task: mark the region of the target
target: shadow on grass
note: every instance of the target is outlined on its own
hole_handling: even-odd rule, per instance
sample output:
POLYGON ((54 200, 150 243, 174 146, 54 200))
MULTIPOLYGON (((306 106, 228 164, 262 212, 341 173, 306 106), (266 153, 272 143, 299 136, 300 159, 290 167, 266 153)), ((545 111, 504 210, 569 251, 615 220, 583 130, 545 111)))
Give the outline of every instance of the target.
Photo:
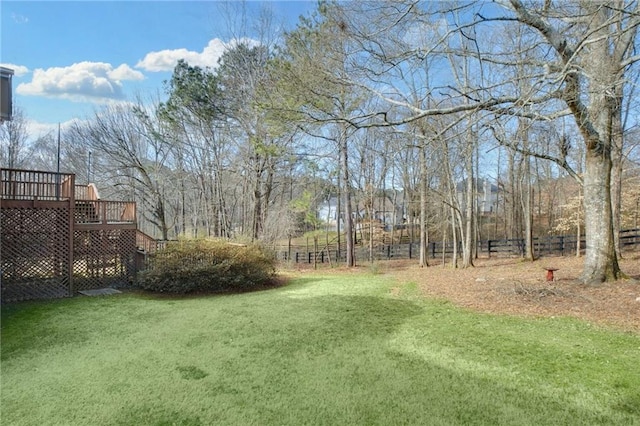
POLYGON ((294 278, 283 276, 278 276, 268 283, 249 287, 244 287, 207 291, 198 291, 186 293, 181 293, 161 292, 145 290, 140 288, 133 288, 122 291, 127 293, 134 294, 142 298, 152 300, 187 300, 216 297, 234 295, 255 293, 272 291, 283 288, 307 284, 322 280, 321 277, 294 278))
MULTIPOLYGON (((3 404, 3 415, 8 424, 67 423, 55 408, 68 405, 71 396, 60 389, 61 377, 75 377, 77 381, 66 387, 73 390, 73 403, 85 418, 100 418, 107 424, 259 424, 263 425, 338 424, 636 424, 639 418, 628 392, 608 411, 565 396, 557 384, 548 384, 524 361, 512 358, 506 369, 528 377, 520 381, 473 370, 473 364, 489 368, 500 360, 481 358, 487 352, 464 349, 485 342, 471 338, 474 328, 454 314, 441 313, 443 305, 433 306, 408 300, 359 294, 340 294, 350 290, 350 286, 313 285, 323 277, 302 277, 280 289, 251 297, 211 298, 205 303, 183 303, 179 309, 133 297, 112 297, 101 304, 89 298, 72 303, 54 304, 48 313, 44 306, 37 323, 28 323, 28 311, 16 326, 38 328, 33 336, 45 335, 47 322, 59 323, 58 332, 70 337, 78 331, 64 328, 64 315, 79 316, 100 335, 90 337, 113 351, 98 364, 86 364, 87 370, 80 374, 73 363, 55 365, 56 375, 31 387, 48 396, 45 401, 30 393, 24 373, 33 369, 28 356, 15 362, 23 363, 3 371, 13 387, 12 395, 23 395, 3 404), (126 391, 109 393, 99 404, 92 404, 91 396, 100 395, 115 381, 126 391), (411 352, 416 345, 419 351, 431 351, 432 358, 411 352), (104 334, 96 325, 109 323, 104 334), (124 316, 115 322, 111 316, 119 312, 124 316), (139 328, 146 334, 131 334, 139 328), (121 371, 116 381, 112 371, 121 371), (409 336, 398 334, 409 329, 409 336), (64 307, 73 306, 70 313, 64 307)), ((93 353, 92 345, 67 345, 64 359, 77 359, 93 353)), ((517 336, 497 349, 521 343, 517 336)), ((50 347, 38 347, 45 359, 50 347)), ((24 350, 14 348, 18 358, 24 350)), ((180 299, 200 299, 200 295, 180 299)), ((466 322, 477 321, 471 315, 466 322)), ((544 364, 543 358, 532 360, 544 364)))
MULTIPOLYGON (((136 401, 118 416, 117 424, 259 424, 263 425, 336 424, 365 425, 382 424, 480 424, 633 424, 637 413, 629 408, 634 401, 624 398, 608 412, 600 407, 591 408, 581 400, 564 395, 564 390, 544 382, 542 377, 519 382, 474 370, 465 362, 493 364, 496 360, 470 358, 432 360, 407 351, 397 341, 399 328, 410 322, 424 329, 436 352, 439 348, 436 329, 430 329, 429 322, 428 307, 406 300, 355 295, 313 295, 306 298, 270 301, 270 316, 263 312, 250 317, 250 310, 243 312, 244 324, 213 340, 202 335, 190 347, 194 352, 212 354, 195 367, 203 373, 197 388, 191 388, 204 398, 191 400, 189 409, 183 409, 170 398, 153 392, 136 401)), ((525 376, 533 374, 525 364, 504 366, 525 376)), ((461 334, 459 345, 464 347, 465 334, 461 334)), ((450 330, 455 334, 455 323, 450 330)))

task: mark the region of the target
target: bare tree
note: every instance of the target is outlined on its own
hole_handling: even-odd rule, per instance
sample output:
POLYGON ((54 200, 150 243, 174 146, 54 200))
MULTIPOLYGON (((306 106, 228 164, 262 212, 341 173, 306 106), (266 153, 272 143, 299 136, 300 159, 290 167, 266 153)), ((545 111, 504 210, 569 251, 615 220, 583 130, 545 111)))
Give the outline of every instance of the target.
MULTIPOLYGON (((613 217, 611 202, 612 123, 619 109, 621 91, 617 89, 624 82, 625 74, 640 57, 632 55, 637 28, 640 23, 640 3, 632 1, 596 2, 533 2, 525 4, 519 0, 500 3, 501 9, 476 3, 467 4, 398 2, 385 3, 371 11, 351 15, 346 25, 367 53, 362 55, 363 72, 369 72, 370 82, 361 85, 386 103, 389 108, 405 111, 394 120, 380 110, 369 112, 350 121, 359 126, 400 126, 423 117, 475 110, 493 111, 500 116, 524 116, 536 120, 552 120, 567 114, 573 118, 586 148, 586 167, 584 175, 587 247, 583 275, 584 282, 593 283, 616 279, 621 276, 614 244, 613 217), (506 30, 502 23, 520 25, 532 37, 525 48, 531 52, 525 61, 526 76, 515 73, 505 74, 506 70, 522 66, 522 55, 510 53, 499 45, 485 43, 488 38, 476 37, 479 47, 474 53, 458 49, 453 55, 472 55, 480 60, 485 72, 495 76, 493 81, 467 88, 442 83, 440 91, 448 102, 429 108, 418 108, 396 96, 397 92, 380 85, 379 69, 392 58, 381 39, 389 22, 419 24, 441 20, 448 22, 452 12, 464 10, 465 21, 445 27, 431 43, 393 54, 396 62, 417 55, 437 55, 443 51, 451 52, 452 46, 446 42, 454 34, 464 34, 471 26, 490 33, 506 30), (513 75, 535 82, 527 93, 515 93, 511 90, 518 82, 507 76, 513 75)), ((562 158, 546 158, 571 170, 562 158)))
POLYGON ((176 219, 174 212, 169 212, 170 204, 169 199, 174 196, 171 170, 167 167, 172 154, 170 145, 160 136, 162 132, 157 129, 158 121, 141 105, 133 106, 127 104, 106 107, 96 113, 90 121, 75 123, 68 132, 68 138, 91 148, 96 160, 95 164, 101 176, 102 187, 122 186, 125 190, 120 193, 133 195, 138 203, 142 216, 152 223, 162 239, 168 239, 172 223, 176 219))
POLYGON ((11 168, 20 168, 27 166, 28 150, 28 140, 27 121, 22 108, 14 107, 12 120, 4 122, 0 125, 0 163, 2 167, 11 168))

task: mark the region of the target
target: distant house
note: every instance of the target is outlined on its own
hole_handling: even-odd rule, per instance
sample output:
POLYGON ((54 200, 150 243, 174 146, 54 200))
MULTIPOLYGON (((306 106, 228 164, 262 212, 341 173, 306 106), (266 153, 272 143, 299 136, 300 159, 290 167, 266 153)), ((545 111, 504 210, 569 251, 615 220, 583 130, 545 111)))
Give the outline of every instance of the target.
MULTIPOLYGON (((330 197, 318 205, 317 212, 317 218, 321 220, 325 225, 329 231, 336 231, 338 228, 338 197, 330 197)), ((340 229, 344 229, 344 221, 340 218, 340 229)))
POLYGON ((393 194, 376 195, 372 200, 361 201, 358 203, 357 216, 359 220, 366 219, 370 213, 373 219, 388 229, 393 226, 401 224, 404 222, 405 214, 401 197, 395 197, 398 202, 394 203, 393 198, 393 194), (366 208, 370 205, 369 209, 366 208))
MULTIPOLYGON (((373 218, 386 228, 403 223, 405 218, 404 209, 401 203, 393 203, 392 198, 387 195, 380 195, 373 198, 372 208, 368 209, 366 202, 360 201, 353 212, 354 224, 357 228, 359 223, 367 218, 370 212, 373 218)), ((317 218, 323 221, 328 230, 337 230, 338 220, 338 197, 330 197, 318 205, 317 212, 317 218)), ((344 220, 341 215, 340 220, 340 229, 344 229, 344 220)), ((340 207, 344 210, 344 205, 340 207)))
MULTIPOLYGON (((478 211, 481 214, 491 214, 497 212, 499 195, 499 187, 491 183, 487 179, 479 178, 475 180, 475 198, 478 211)), ((466 189, 467 181, 463 180, 456 185, 456 193, 459 204, 462 209, 466 209, 466 189)))

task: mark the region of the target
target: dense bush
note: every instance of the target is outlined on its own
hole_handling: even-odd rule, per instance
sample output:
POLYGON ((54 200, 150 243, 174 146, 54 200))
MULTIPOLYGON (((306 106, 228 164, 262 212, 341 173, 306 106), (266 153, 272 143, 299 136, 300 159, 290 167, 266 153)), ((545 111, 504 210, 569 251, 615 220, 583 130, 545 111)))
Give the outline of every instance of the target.
POLYGON ((152 291, 182 294, 197 292, 209 292, 252 289, 273 282, 275 273, 275 257, 259 246, 232 244, 224 241, 205 239, 170 241, 165 248, 157 252, 150 261, 148 269, 139 274, 138 281, 141 288, 152 291))

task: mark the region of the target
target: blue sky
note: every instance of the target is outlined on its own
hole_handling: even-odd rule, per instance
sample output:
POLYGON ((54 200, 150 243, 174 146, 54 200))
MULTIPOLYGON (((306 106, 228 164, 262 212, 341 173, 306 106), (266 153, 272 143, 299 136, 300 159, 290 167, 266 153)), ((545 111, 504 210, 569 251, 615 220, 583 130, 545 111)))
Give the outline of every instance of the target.
MULTIPOLYGON (((0 4, 1 27, 0 64, 15 70, 13 80, 14 104, 23 110, 29 122, 29 128, 33 138, 71 120, 87 118, 104 103, 131 100, 137 95, 152 96, 163 91, 162 82, 170 78, 172 69, 179 58, 186 58, 189 63, 204 66, 215 66, 217 59, 232 40, 234 35, 252 38, 251 23, 243 30, 231 23, 222 3, 213 1, 12 1, 3 0, 0 4)), ((272 9, 276 24, 290 29, 294 27, 300 15, 305 15, 316 9, 316 1, 251 1, 246 3, 249 23, 265 4, 272 9)), ((235 21, 240 21, 240 2, 231 4, 235 21)))

